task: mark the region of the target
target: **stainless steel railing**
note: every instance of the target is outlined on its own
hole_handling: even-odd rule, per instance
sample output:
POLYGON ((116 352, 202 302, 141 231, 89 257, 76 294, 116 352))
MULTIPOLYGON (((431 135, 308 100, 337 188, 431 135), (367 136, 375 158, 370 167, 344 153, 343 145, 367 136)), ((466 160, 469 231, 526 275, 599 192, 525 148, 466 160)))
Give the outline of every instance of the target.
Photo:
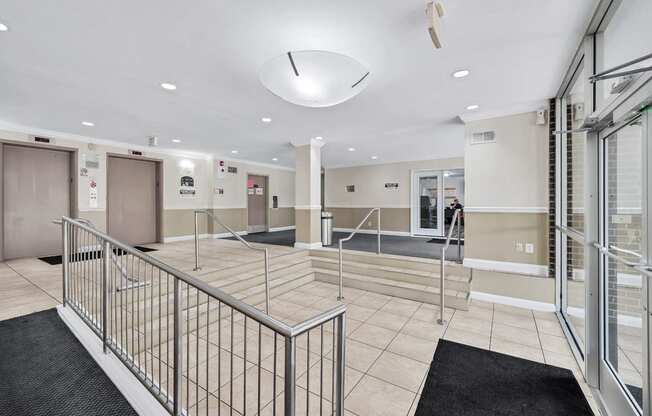
POLYGON ((440 317, 437 322, 441 325, 446 324, 445 315, 445 270, 446 252, 450 244, 453 232, 457 223, 457 235, 458 257, 459 262, 461 259, 461 209, 456 209, 452 218, 450 227, 447 234, 446 240, 441 249, 440 268, 440 317))
POLYGON ((293 416, 305 407, 307 415, 328 413, 342 416, 344 411, 346 307, 341 305, 296 325, 290 326, 196 278, 173 268, 157 259, 118 241, 79 221, 64 217, 62 223, 63 265, 62 269, 64 306, 72 309, 102 341, 105 352, 114 354, 127 367, 171 415, 258 414, 262 411, 293 416), (138 281, 150 280, 151 285, 119 291, 124 277, 121 268, 138 281), (300 386, 307 394, 299 400, 296 392, 300 386), (102 248, 98 251, 87 249, 99 241, 102 248), (112 262, 110 253, 116 252, 118 264, 112 262), (325 389, 330 376, 330 393, 325 389), (319 378, 310 377, 311 372, 319 374, 319 378), (306 360, 298 359, 305 352, 306 360))
POLYGON ((264 273, 265 295, 265 312, 269 314, 270 302, 269 262, 269 253, 267 248, 261 248, 255 247, 245 240, 241 236, 208 210, 194 210, 194 239, 195 261, 195 271, 201 270, 199 258, 199 235, 198 214, 205 214, 209 218, 220 225, 248 248, 252 250, 262 252, 264 255, 264 273))
POLYGON ((348 237, 339 239, 338 246, 339 272, 339 291, 338 300, 344 300, 343 293, 343 243, 351 240, 364 224, 373 213, 377 211, 377 254, 381 254, 381 225, 380 208, 372 208, 354 230, 350 234, 348 237))

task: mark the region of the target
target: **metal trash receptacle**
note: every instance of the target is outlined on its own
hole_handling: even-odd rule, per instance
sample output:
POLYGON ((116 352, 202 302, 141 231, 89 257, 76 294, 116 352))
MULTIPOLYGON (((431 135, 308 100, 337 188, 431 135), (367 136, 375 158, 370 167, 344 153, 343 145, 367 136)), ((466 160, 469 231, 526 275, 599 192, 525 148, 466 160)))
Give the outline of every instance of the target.
POLYGON ((331 212, 321 212, 321 238, 322 246, 329 246, 332 244, 333 232, 333 216, 331 212))

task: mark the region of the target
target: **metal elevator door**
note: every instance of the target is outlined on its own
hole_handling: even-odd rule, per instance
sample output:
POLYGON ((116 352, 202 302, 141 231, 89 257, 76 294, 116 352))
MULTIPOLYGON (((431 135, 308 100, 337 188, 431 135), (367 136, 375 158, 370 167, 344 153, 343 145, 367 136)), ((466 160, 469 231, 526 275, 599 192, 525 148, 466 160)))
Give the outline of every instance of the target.
POLYGON ((268 193, 266 176, 253 175, 249 175, 247 182, 247 202, 248 224, 248 233, 264 232, 267 231, 267 191, 268 193))
POLYGON ((158 206, 157 163, 152 161, 110 156, 108 160, 107 185, 108 231, 109 235, 122 242, 132 245, 152 243, 157 241, 158 206))
POLYGON ((4 259, 27 257, 38 257, 61 254, 61 227, 52 223, 53 220, 70 215, 70 193, 71 175, 70 152, 12 145, 3 145, 3 223, 4 259))

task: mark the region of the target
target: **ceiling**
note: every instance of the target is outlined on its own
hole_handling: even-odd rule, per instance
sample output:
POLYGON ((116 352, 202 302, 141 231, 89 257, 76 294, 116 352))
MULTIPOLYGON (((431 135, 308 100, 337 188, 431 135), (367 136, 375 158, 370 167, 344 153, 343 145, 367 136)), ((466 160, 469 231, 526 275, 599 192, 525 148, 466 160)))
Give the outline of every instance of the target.
POLYGON ((27 7, 24 0, 4 0, 0 9, 0 21, 10 28, 0 34, 0 120, 4 122, 115 141, 144 145, 148 136, 158 135, 161 147, 231 156, 231 150, 239 150, 236 158, 293 167, 294 153, 290 143, 322 135, 324 163, 327 167, 463 156, 463 126, 458 116, 467 113, 466 106, 477 103, 476 117, 484 112, 533 110, 545 99, 554 95, 596 2, 592 0, 443 0, 446 14, 442 22, 444 48, 435 51, 426 29, 424 0, 332 0, 226 1, 94 0, 40 0, 37 6, 27 7), (258 71, 265 62, 290 50, 327 50, 345 54, 361 62, 370 71, 368 88, 349 101, 330 108, 302 108, 277 98, 260 83, 258 71), (450 75, 457 69, 469 69, 472 75, 456 80, 450 75), (178 85, 177 91, 166 91, 159 86, 163 81, 178 85), (81 121, 93 121, 94 127, 81 126, 81 121), (261 117, 272 117, 272 123, 261 123, 261 117))

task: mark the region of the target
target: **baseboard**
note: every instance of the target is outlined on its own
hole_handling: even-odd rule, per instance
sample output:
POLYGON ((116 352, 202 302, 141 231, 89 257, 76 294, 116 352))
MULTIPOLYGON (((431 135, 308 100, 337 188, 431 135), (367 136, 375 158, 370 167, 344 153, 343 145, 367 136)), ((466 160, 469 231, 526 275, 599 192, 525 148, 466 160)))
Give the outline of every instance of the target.
MULTIPOLYGON (((411 232, 391 231, 385 230, 381 230, 381 235, 404 236, 411 236, 411 232)), ((377 230, 363 229, 359 229, 361 230, 357 230, 357 233, 364 234, 377 234, 377 230)), ((344 228, 334 227, 332 231, 339 232, 352 232, 355 230, 351 228, 344 228)))
POLYGON ((296 228, 296 226, 292 225, 292 226, 274 227, 269 229, 269 232, 275 232, 282 231, 295 230, 296 228))
MULTIPOLYGON (((217 239, 224 238, 229 238, 234 236, 229 232, 224 232, 226 233, 221 233, 213 234, 212 233, 211 238, 217 239)), ((242 235, 246 235, 249 233, 246 231, 236 231, 236 234, 242 236, 242 235)))
POLYGON ((487 260, 482 259, 464 258, 463 263, 464 266, 472 269, 519 274, 541 277, 548 277, 548 266, 531 264, 510 262, 487 260))
POLYGON ((315 249, 322 248, 322 243, 320 242, 315 243, 311 243, 295 242, 294 245, 295 248, 304 249, 315 249))
POLYGON ((118 358, 111 351, 104 355, 101 341, 72 309, 57 305, 57 311, 62 320, 87 351, 122 394, 139 416, 157 416, 169 413, 118 358))
MULTIPOLYGON (((163 241, 164 243, 168 243, 184 241, 193 240, 194 238, 194 234, 190 235, 186 235, 169 237, 165 237, 163 241)), ((225 238, 232 237, 232 233, 226 232, 225 233, 209 234, 200 234, 198 239, 212 239, 225 238)), ((247 231, 238 231, 237 234, 240 235, 248 235, 247 231)))
POLYGON ((528 309, 541 311, 552 312, 556 310, 554 304, 518 298, 497 295, 489 293, 471 291, 470 296, 473 299, 488 302, 506 305, 528 309))
MULTIPOLYGON (((165 237, 163 240, 164 243, 168 243, 184 241, 193 240, 194 238, 194 234, 190 235, 185 235, 179 236, 165 237)), ((211 234, 200 234, 199 237, 201 239, 211 238, 211 234)))

